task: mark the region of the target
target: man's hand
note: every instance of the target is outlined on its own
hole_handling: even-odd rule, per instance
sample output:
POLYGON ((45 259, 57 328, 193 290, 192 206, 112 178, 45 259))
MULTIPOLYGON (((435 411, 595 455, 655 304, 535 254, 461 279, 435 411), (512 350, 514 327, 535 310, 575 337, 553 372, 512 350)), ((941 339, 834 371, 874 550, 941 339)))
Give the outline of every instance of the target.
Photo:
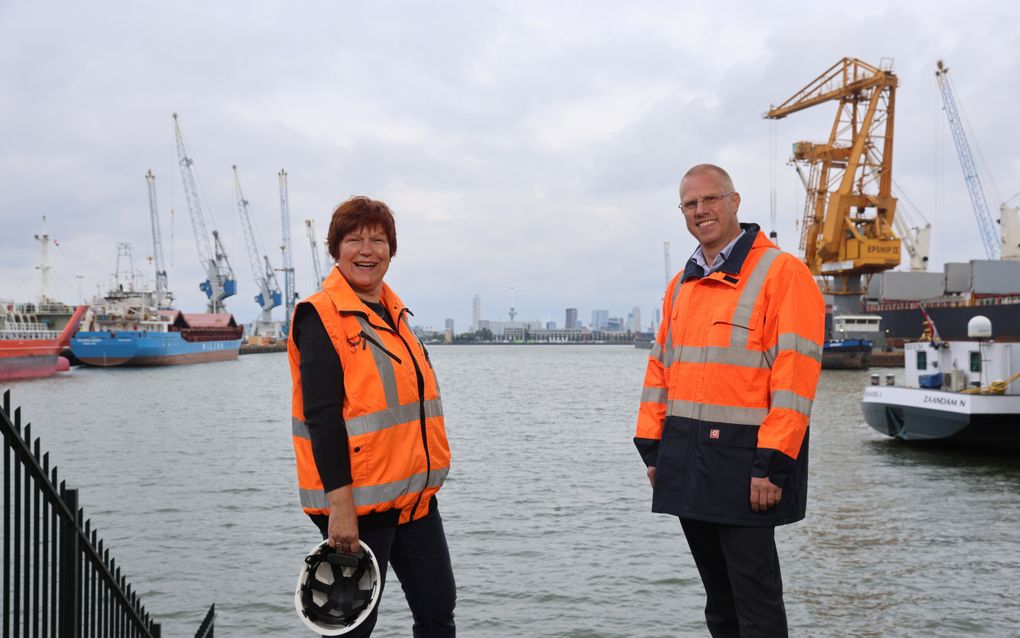
POLYGON ((766 477, 752 477, 750 483, 750 502, 752 510, 756 512, 763 512, 770 509, 780 502, 782 493, 782 489, 773 483, 766 477))
POLYGON ((651 486, 654 488, 655 484, 656 468, 653 466, 648 466, 647 469, 647 475, 651 486))

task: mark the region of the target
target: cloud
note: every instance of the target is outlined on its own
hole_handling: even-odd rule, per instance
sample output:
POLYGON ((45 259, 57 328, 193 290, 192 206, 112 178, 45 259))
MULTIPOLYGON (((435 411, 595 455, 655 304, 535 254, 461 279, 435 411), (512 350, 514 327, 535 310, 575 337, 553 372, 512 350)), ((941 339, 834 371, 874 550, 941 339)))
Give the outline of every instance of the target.
POLYGON ((281 237, 278 171, 288 170, 293 257, 299 293, 310 293, 312 266, 304 219, 314 219, 322 239, 332 207, 353 193, 389 201, 397 215, 401 248, 388 277, 425 325, 441 326, 447 316, 468 327, 473 294, 481 294, 487 318, 504 318, 513 296, 520 317, 562 321, 563 308, 607 308, 619 316, 638 304, 649 318, 662 293, 663 241, 670 241, 675 269, 695 247, 676 212, 677 178, 692 163, 711 160, 729 167, 743 196, 742 218, 771 227, 770 202, 775 191, 776 223, 784 248, 796 250, 804 191, 786 159, 792 141, 825 139, 836 108, 822 105, 772 124, 760 116, 842 57, 893 58, 902 83, 896 98, 895 180, 936 227, 932 265, 981 257, 981 244, 933 80, 935 59, 946 58, 961 102, 1002 199, 1019 190, 1020 152, 1005 131, 1018 91, 1008 80, 1020 57, 1016 7, 985 3, 963 15, 948 1, 915 8, 877 1, 849 8, 804 2, 775 6, 749 2, 702 8, 667 2, 515 2, 247 3, 150 2, 38 3, 19 0, 0 5, 0 117, 6 125, 0 156, 0 278, 3 297, 29 298, 35 295, 41 216, 62 246, 51 251, 53 292, 68 302, 105 286, 114 265, 117 241, 132 242, 137 267, 149 275, 145 257, 152 253, 144 173, 154 170, 171 286, 186 311, 204 307, 198 259, 175 154, 171 114, 178 111, 209 215, 226 242, 241 290, 227 305, 244 322, 258 315, 229 169, 237 163, 265 251, 278 266, 281 237))

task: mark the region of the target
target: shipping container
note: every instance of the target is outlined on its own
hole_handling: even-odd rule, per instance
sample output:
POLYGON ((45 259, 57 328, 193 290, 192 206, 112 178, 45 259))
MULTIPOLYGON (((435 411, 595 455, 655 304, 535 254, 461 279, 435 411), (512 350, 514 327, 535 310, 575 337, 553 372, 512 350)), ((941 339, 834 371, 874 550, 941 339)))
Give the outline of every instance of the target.
POLYGON ((971 260, 971 289, 974 294, 983 295, 1007 295, 1020 294, 1020 261, 971 260))
POLYGON ((945 290, 946 294, 958 294, 970 291, 972 272, 970 263, 946 263, 944 267, 945 279, 945 290))
POLYGON ((920 301, 929 300, 941 297, 944 292, 944 273, 928 272, 888 271, 877 274, 872 277, 867 290, 868 298, 883 301, 920 301))

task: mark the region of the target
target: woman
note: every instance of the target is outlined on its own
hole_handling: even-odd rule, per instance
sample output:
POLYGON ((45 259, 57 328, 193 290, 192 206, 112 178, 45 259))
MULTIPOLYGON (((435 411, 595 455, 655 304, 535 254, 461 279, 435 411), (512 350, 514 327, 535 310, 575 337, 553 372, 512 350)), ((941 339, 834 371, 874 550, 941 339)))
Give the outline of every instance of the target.
MULTIPOLYGON (((348 552, 357 552, 363 539, 376 554, 384 586, 388 563, 392 566, 402 586, 414 619, 413 636, 454 636, 455 584, 444 531, 435 496, 448 472, 450 459, 437 382, 425 348, 411 331, 407 319, 408 309, 383 280, 397 247, 394 219, 386 203, 356 196, 334 209, 327 237, 328 250, 337 264, 319 291, 296 306, 288 347, 293 386, 293 432, 302 505, 331 547, 348 552)), ((374 612, 351 636, 369 636, 377 620, 374 612)))

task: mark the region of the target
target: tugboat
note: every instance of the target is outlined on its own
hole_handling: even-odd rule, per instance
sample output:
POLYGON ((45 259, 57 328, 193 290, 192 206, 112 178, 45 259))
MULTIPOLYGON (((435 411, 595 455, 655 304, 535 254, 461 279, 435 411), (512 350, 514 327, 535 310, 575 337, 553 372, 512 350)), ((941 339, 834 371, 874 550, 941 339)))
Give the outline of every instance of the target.
POLYGON ((903 386, 879 385, 879 375, 872 375, 871 386, 865 389, 862 404, 863 415, 870 426, 885 435, 907 441, 949 441, 1020 450, 1020 342, 993 342, 991 321, 979 314, 968 321, 968 341, 942 341, 933 329, 929 340, 905 344, 905 382, 903 386))

